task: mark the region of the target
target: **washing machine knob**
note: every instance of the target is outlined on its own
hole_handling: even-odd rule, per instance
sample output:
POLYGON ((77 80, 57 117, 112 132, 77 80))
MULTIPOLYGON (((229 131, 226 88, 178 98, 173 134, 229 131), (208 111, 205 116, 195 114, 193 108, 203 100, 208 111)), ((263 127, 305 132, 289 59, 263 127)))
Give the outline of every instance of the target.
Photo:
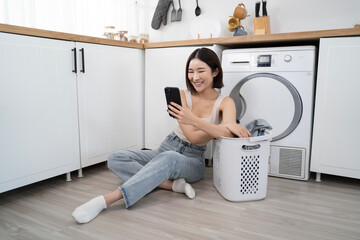
POLYGON ((290 62, 292 59, 291 55, 285 55, 284 58, 285 63, 286 62, 290 62))

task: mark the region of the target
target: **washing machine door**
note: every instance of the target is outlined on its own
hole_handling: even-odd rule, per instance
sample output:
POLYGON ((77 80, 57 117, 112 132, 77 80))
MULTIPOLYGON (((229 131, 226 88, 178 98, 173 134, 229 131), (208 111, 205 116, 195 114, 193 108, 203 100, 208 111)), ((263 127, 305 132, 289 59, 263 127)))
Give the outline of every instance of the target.
POLYGON ((273 142, 281 139, 287 136, 296 129, 301 119, 303 110, 303 106, 301 98, 296 88, 285 78, 279 75, 271 73, 255 73, 240 80, 230 93, 230 97, 235 101, 237 114, 237 119, 241 125, 245 126, 250 122, 256 119, 265 119, 272 127, 272 140, 273 142))

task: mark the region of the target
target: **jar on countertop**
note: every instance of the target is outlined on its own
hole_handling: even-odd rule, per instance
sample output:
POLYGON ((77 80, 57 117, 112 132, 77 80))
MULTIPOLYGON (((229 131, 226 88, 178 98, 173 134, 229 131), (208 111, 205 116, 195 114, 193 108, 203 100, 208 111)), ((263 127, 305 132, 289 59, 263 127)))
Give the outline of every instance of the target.
POLYGON ((134 35, 130 35, 129 38, 129 42, 135 43, 139 42, 137 40, 138 37, 134 35))
POLYGON ((116 33, 117 39, 117 40, 124 41, 128 41, 128 38, 124 35, 128 33, 128 31, 122 30, 123 31, 118 31, 117 35, 116 33))
POLYGON ((105 26, 105 30, 103 35, 107 38, 110 39, 114 39, 115 35, 114 30, 115 30, 115 26, 105 26))
POLYGON ((140 34, 140 37, 139 42, 143 44, 146 43, 150 42, 149 41, 149 34, 140 34))

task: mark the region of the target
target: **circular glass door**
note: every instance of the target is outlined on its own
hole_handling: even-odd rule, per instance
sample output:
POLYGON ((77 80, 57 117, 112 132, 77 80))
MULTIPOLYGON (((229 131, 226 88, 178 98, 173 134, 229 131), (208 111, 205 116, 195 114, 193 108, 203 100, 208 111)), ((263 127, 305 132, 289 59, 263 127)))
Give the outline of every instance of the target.
POLYGON ((301 97, 295 87, 286 79, 278 75, 270 73, 257 73, 248 76, 241 80, 233 89, 229 95, 235 100, 237 115, 237 120, 239 120, 241 125, 245 126, 252 121, 258 119, 263 119, 267 121, 272 128, 272 141, 280 140, 290 134, 297 126, 301 119, 303 109, 301 97))

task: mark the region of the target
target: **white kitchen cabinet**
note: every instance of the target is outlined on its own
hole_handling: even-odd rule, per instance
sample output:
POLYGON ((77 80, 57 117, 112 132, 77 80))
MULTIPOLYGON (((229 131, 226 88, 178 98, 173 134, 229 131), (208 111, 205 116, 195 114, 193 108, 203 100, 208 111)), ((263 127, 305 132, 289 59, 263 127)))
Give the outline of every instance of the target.
MULTIPOLYGON (((161 143, 169 133, 173 131, 176 121, 168 115, 167 110, 166 100, 164 92, 164 87, 177 87, 180 89, 186 89, 185 74, 186 70, 185 70, 187 59, 192 52, 199 47, 174 47, 164 48, 146 49, 145 52, 145 148, 154 149, 160 146, 161 143)), ((209 143, 205 156, 208 160, 212 158, 212 143, 209 143)), ((220 57, 222 48, 218 46, 207 46, 215 51, 220 57)))
POLYGON ((80 168, 79 137, 78 120, 76 75, 72 71, 74 65, 71 49, 75 46, 74 42, 53 40, 42 38, 23 36, 14 34, 0 33, 0 192, 2 192, 48 178, 75 170, 80 168))
POLYGON ((355 178, 360 178, 360 156, 358 150, 360 143, 360 128, 357 126, 360 121, 360 110, 359 106, 360 100, 360 69, 359 65, 360 47, 360 37, 347 37, 343 38, 325 38, 320 40, 318 71, 313 132, 311 170, 317 173, 317 181, 320 181, 320 174, 323 173, 355 178))
POLYGON ((197 47, 173 47, 171 48, 166 48, 146 49, 145 52, 145 148, 153 149, 158 148, 167 135, 172 131, 175 125, 176 121, 168 115, 166 101, 164 91, 164 87, 177 87, 180 89, 186 89, 185 76, 185 69, 187 58, 197 47))
POLYGON ((139 149, 143 148, 143 106, 144 92, 143 88, 144 70, 144 50, 83 43, 76 43, 78 62, 79 117, 80 133, 81 163, 81 167, 84 167, 105 161, 110 153, 123 149, 139 149), (82 57, 83 53, 85 66, 83 66, 82 57))
POLYGON ((108 155, 112 152, 123 149, 142 149, 143 145, 144 92, 143 88, 144 70, 144 51, 140 49, 135 49, 57 40, 4 33, 0 33, 0 193, 9 190, 61 174, 67 173, 70 181, 70 172, 106 160, 108 155))

